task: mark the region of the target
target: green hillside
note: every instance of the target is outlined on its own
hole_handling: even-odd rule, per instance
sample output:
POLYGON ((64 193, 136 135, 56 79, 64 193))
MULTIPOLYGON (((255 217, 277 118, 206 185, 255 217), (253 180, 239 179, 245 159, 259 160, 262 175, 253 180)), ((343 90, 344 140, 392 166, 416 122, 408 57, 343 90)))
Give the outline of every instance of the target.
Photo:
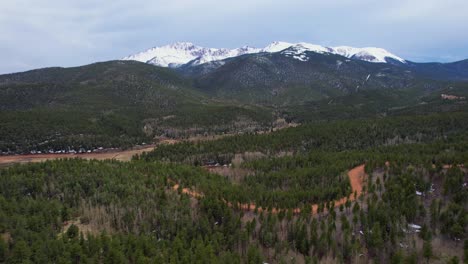
MULTIPOLYGON (((338 55, 306 52, 307 60, 303 61, 284 55, 288 50, 276 53, 268 53, 252 54, 224 60, 223 63, 209 63, 192 66, 184 66, 177 70, 195 79, 194 86, 199 90, 213 97, 234 99, 241 102, 268 104, 273 104, 282 106, 300 104, 305 102, 344 96, 361 91, 378 90, 414 90, 429 91, 444 88, 449 79, 439 78, 435 74, 433 79, 428 70, 423 72, 419 70, 420 65, 416 64, 407 65, 399 64, 372 63, 359 60, 351 60, 338 55)), ((447 66, 440 66, 441 75, 447 66)), ((453 77, 458 81, 462 79, 453 77)), ((431 72, 437 72, 436 68, 431 72)))
POLYGON ((190 88, 191 81, 183 78, 170 70, 136 62, 113 61, 72 68, 50 68, 0 76, 0 122, 2 126, 0 133, 0 150, 5 151, 24 151, 30 149, 42 150, 87 147, 127 147, 139 143, 152 141, 154 136, 169 135, 188 135, 184 131, 191 130, 193 134, 200 133, 220 133, 235 130, 260 128, 271 120, 271 114, 266 110, 258 107, 235 105, 211 100, 190 88))

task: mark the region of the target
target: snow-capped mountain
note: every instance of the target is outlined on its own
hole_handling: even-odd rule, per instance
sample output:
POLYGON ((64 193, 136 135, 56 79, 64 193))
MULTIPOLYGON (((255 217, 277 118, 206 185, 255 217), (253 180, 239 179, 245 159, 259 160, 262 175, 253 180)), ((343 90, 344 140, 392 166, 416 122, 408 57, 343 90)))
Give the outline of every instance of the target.
POLYGON ((387 58, 393 59, 402 63, 407 63, 404 59, 393 54, 384 49, 380 48, 373 47, 361 48, 357 48, 346 46, 339 46, 337 47, 333 47, 333 53, 344 56, 350 58, 358 59, 371 62, 379 63, 383 63, 387 62, 387 58))
POLYGON ((351 47, 347 46, 327 47, 303 42, 299 43, 273 42, 261 51, 268 52, 275 52, 282 51, 286 55, 290 55, 299 60, 305 61, 305 52, 308 51, 319 53, 328 53, 340 55, 349 58, 361 60, 376 63, 388 63, 387 59, 392 59, 404 63, 407 61, 391 53, 384 49, 372 47, 360 48, 351 47))
POLYGON ((159 47, 155 47, 139 53, 125 57, 121 60, 134 60, 148 63, 164 67, 178 67, 185 64, 197 65, 213 61, 217 61, 246 54, 265 52, 269 53, 282 52, 286 55, 302 61, 307 61, 308 59, 306 52, 313 52, 325 54, 328 53, 340 55, 352 59, 356 59, 376 63, 386 63, 391 59, 406 64, 405 60, 381 48, 370 47, 364 48, 357 48, 345 46, 331 47, 327 47, 303 42, 297 43, 280 42, 276 41, 260 49, 247 46, 235 49, 215 48, 208 48, 197 46, 189 42, 179 42, 169 45, 159 47))
POLYGON ((193 60, 197 60, 197 64, 201 64, 212 61, 221 60, 232 57, 234 57, 249 53, 255 53, 259 52, 259 49, 246 46, 234 49, 228 49, 206 48, 194 45, 193 43, 187 42, 178 42, 173 44, 159 47, 155 47, 139 53, 123 58, 123 60, 134 60, 142 62, 145 62, 159 66, 166 67, 177 67, 193 60))
POLYGON ((303 42, 297 43, 292 43, 276 41, 270 44, 261 50, 263 52, 277 52, 282 51, 289 48, 294 48, 298 50, 307 51, 311 51, 315 52, 320 53, 332 52, 333 50, 329 48, 318 45, 303 42))

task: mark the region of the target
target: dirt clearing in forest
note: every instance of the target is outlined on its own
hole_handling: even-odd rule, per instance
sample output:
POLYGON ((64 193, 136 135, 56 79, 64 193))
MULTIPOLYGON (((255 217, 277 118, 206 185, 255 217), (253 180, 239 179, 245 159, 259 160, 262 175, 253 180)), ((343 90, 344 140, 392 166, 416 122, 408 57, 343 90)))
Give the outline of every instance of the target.
POLYGON ((5 165, 9 165, 17 163, 42 162, 48 160, 71 158, 94 159, 100 160, 113 159, 121 161, 130 161, 133 156, 144 152, 148 152, 152 150, 156 147, 154 144, 146 146, 129 150, 117 150, 98 152, 89 153, 73 154, 34 154, 16 155, 0 156, 0 166, 5 165))

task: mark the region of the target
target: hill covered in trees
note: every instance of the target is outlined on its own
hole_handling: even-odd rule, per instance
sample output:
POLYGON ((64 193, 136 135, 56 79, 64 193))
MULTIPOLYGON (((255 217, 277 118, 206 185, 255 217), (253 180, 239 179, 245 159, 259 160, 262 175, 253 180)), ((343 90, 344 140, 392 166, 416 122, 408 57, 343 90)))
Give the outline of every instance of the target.
POLYGON ((464 166, 468 161, 467 115, 450 113, 421 116, 310 124, 260 135, 250 134, 227 137, 218 140, 162 146, 129 162, 105 161, 63 160, 9 167, 0 170, 0 259, 6 262, 82 262, 155 263, 315 263, 322 262, 345 263, 380 262, 384 263, 459 262, 467 260, 467 191, 468 172, 464 166), (364 163, 367 174, 362 195, 346 203, 335 206, 331 200, 352 195, 345 171, 364 163), (246 211, 235 204, 252 202, 266 209, 259 211, 246 211), (320 204, 316 213, 311 209, 311 202, 320 204), (302 208, 299 214, 292 208, 302 208))
POLYGON ((0 76, 0 122, 3 126, 0 130, 0 151, 22 152, 31 150, 42 151, 105 147, 126 147, 152 141, 154 137, 165 136, 183 136, 200 133, 221 133, 227 131, 260 128, 272 121, 271 113, 265 109, 253 106, 243 106, 217 102, 209 99, 190 88, 190 81, 182 78, 170 70, 136 62, 113 61, 72 68, 50 68, 0 76))

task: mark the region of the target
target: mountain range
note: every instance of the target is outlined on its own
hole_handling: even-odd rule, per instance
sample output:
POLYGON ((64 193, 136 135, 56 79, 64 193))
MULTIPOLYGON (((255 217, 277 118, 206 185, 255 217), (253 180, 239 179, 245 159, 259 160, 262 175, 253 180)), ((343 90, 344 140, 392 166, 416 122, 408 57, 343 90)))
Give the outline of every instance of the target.
POLYGON ((426 91, 447 88, 447 82, 468 80, 468 60, 450 63, 419 63, 406 60, 381 48, 357 48, 345 46, 327 47, 306 43, 273 42, 263 48, 244 47, 235 49, 221 49, 200 47, 188 42, 178 42, 170 45, 155 47, 143 52, 123 58, 123 60, 134 60, 157 66, 170 68, 192 81, 193 88, 211 97, 232 100, 245 103, 278 104, 293 104, 345 95, 362 90, 391 89, 418 89, 426 91))
POLYGON ((153 137, 248 132, 268 129, 281 120, 300 122, 346 119, 404 114, 424 113, 442 111, 458 111, 467 107, 466 99, 448 100, 440 97, 442 93, 449 96, 445 98, 468 98, 468 60, 449 63, 418 63, 409 61, 378 48, 325 47, 304 43, 275 42, 261 49, 246 47, 231 50, 198 47, 190 43, 180 43, 154 48, 121 60, 102 62, 71 68, 47 68, 18 73, 0 75, 0 151, 7 152, 11 151, 20 152, 28 149, 51 148, 55 149, 73 145, 85 145, 95 147, 127 146, 150 141, 153 137))
POLYGON ((405 63, 405 60, 381 48, 370 47, 364 48, 358 48, 346 46, 328 47, 302 42, 298 43, 292 43, 276 41, 263 48, 257 48, 246 46, 239 48, 232 49, 220 48, 207 48, 195 45, 190 42, 177 42, 173 44, 158 47, 154 47, 142 52, 122 58, 125 60, 134 60, 164 67, 177 67, 189 63, 196 65, 214 61, 222 60, 247 54, 260 53, 270 53, 279 52, 286 49, 291 48, 290 56, 301 61, 308 60, 303 54, 306 51, 315 52, 325 54, 327 53, 340 55, 349 58, 357 59, 365 61, 379 63, 396 62, 405 63))

